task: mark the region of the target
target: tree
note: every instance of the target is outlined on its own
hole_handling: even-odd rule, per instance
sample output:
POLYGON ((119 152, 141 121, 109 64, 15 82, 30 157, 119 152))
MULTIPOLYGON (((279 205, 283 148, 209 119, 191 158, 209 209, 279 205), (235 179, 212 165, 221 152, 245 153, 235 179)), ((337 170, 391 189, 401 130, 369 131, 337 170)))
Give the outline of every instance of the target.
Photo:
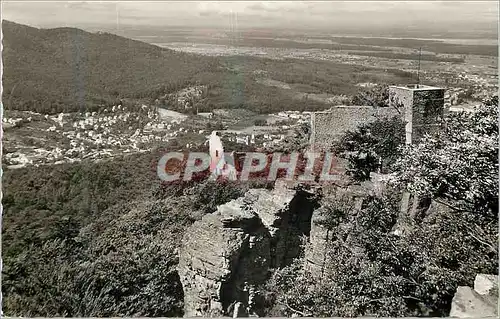
MULTIPOLYGON (((268 283, 267 309, 268 315, 279 316, 296 314, 306 316, 448 316, 452 299, 458 286, 472 286, 477 273, 498 274, 498 222, 497 217, 498 197, 498 148, 497 99, 492 99, 477 108, 475 112, 451 114, 446 120, 446 129, 437 137, 426 136, 420 144, 407 147, 395 165, 396 181, 382 196, 366 197, 359 209, 354 209, 352 198, 344 193, 324 191, 320 204, 321 218, 315 218, 316 225, 327 229, 329 234, 325 241, 326 253, 330 261, 326 263, 320 274, 311 274, 302 266, 304 259, 289 268, 278 270, 268 283), (400 214, 401 187, 421 195, 430 196, 433 200, 424 217, 402 236, 393 233, 400 214)), ((360 141, 378 141, 362 129, 363 134, 352 134, 359 148, 360 141)))
POLYGON ((378 85, 370 89, 359 92, 354 96, 351 102, 354 105, 366 105, 376 107, 389 107, 389 93, 387 85, 378 85))
POLYGON ((267 121, 264 119, 257 119, 254 121, 254 125, 257 126, 263 126, 267 125, 267 121))
MULTIPOLYGON (((442 213, 437 223, 446 223, 446 232, 452 234, 446 242, 454 242, 458 245, 465 245, 466 240, 471 240, 477 245, 473 252, 468 251, 474 261, 482 248, 484 256, 489 256, 489 262, 482 261, 481 265, 488 265, 494 269, 491 273, 498 273, 498 268, 492 266, 492 260, 498 260, 498 96, 485 101, 472 112, 451 113, 445 121, 446 129, 437 137, 426 136, 419 144, 410 146, 405 149, 401 158, 396 164, 397 172, 394 180, 395 184, 418 196, 430 198, 449 207, 449 213, 442 213), (458 241, 458 236, 467 236, 458 241)), ((448 258, 454 264, 459 264, 456 257, 448 258)))
POLYGON ((400 154, 399 148, 404 142, 404 122, 398 117, 378 119, 371 123, 365 124, 359 127, 354 131, 347 131, 338 142, 333 145, 333 150, 339 157, 347 160, 348 164, 347 173, 357 180, 361 181, 369 179, 370 173, 380 169, 384 172, 390 172, 394 163, 400 154))
POLYGON ((308 124, 303 123, 303 124, 298 125, 293 128, 293 135, 286 136, 283 140, 268 147, 265 149, 270 152, 276 152, 289 153, 303 151, 307 146, 309 142, 310 128, 308 124))
POLYGON ((405 236, 398 236, 392 232, 399 216, 400 192, 390 189, 381 196, 367 196, 359 209, 354 209, 353 197, 342 193, 325 191, 321 203, 321 219, 315 219, 314 223, 327 229, 329 236, 323 239, 328 260, 320 272, 311 273, 303 266, 306 260, 299 260, 288 268, 277 270, 266 285, 266 315, 277 316, 290 316, 294 314, 317 317, 332 316, 448 316, 453 296, 458 286, 472 285, 477 273, 498 273, 498 255, 487 246, 478 241, 467 229, 470 225, 461 212, 450 213, 444 209, 436 209, 405 236))
POLYGON ((426 136, 419 144, 410 146, 406 148, 396 166, 398 172, 397 181, 409 191, 418 195, 441 199, 450 202, 461 209, 482 214, 488 214, 490 218, 497 219, 498 201, 498 96, 486 101, 476 108, 474 112, 462 112, 450 114, 445 121, 445 129, 436 137, 426 136))

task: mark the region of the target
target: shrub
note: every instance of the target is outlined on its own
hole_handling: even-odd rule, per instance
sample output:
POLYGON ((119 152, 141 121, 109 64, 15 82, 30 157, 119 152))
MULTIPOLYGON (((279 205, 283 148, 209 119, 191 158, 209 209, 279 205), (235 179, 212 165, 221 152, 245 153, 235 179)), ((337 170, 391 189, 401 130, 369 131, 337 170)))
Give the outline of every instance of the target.
POLYGON ((257 126, 263 126, 267 125, 267 121, 264 119, 257 119, 254 121, 254 125, 257 126))
POLYGON ((404 124, 402 120, 397 117, 379 119, 369 124, 362 125, 354 131, 348 131, 332 146, 333 150, 340 158, 345 158, 348 162, 347 173, 355 179, 361 181, 369 179, 370 173, 380 169, 384 174, 393 171, 393 166, 400 154, 400 148, 404 143, 404 124))
POLYGON ((352 199, 348 196, 341 196, 337 193, 326 193, 322 201, 322 211, 324 218, 319 224, 331 231, 326 245, 327 261, 321 274, 307 272, 303 266, 306 260, 299 260, 292 266, 276 271, 267 286, 266 309, 268 316, 288 316, 292 315, 321 317, 326 316, 448 316, 452 298, 458 286, 472 285, 476 273, 498 273, 498 255, 495 249, 477 240, 477 234, 472 233, 466 213, 441 208, 435 210, 404 236, 397 236, 392 231, 398 220, 399 210, 399 192, 393 190, 380 197, 367 197, 359 211, 353 210, 352 199))

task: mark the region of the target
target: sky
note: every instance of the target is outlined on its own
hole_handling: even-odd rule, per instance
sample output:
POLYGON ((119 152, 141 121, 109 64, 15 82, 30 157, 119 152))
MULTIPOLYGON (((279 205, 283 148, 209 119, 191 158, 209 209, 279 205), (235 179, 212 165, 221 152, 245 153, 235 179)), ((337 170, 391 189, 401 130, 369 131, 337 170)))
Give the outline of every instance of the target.
POLYGON ((226 28, 236 25, 240 28, 316 28, 320 29, 335 28, 424 28, 461 29, 471 31, 490 30, 497 31, 498 1, 470 1, 463 1, 303 1, 241 1, 233 2, 209 1, 181 2, 163 1, 79 2, 57 1, 2 1, 2 18, 9 20, 38 27, 50 27, 71 26, 89 28, 116 29, 127 26, 149 26, 153 27, 184 26, 226 28))

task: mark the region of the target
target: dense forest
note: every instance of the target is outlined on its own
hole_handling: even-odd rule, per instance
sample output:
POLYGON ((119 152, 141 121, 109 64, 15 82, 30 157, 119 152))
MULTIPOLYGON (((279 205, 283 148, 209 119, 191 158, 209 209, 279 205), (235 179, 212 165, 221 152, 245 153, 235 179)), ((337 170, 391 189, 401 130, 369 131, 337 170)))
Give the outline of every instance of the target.
POLYGON ((182 289, 175 269, 177 257, 176 252, 183 230, 204 213, 213 211, 217 205, 243 194, 250 185, 215 185, 209 182, 187 185, 161 185, 156 173, 156 164, 164 149, 150 153, 123 157, 97 163, 87 162, 6 171, 3 180, 3 215, 2 246, 3 270, 2 277, 4 314, 35 316, 182 316, 182 289))
POLYGON ((50 113, 65 111, 75 111, 108 103, 114 103, 119 98, 141 99, 181 88, 204 72, 218 72, 219 65, 215 59, 181 53, 106 33, 96 34, 73 28, 39 29, 22 25, 3 20, 4 101, 6 107, 50 113))

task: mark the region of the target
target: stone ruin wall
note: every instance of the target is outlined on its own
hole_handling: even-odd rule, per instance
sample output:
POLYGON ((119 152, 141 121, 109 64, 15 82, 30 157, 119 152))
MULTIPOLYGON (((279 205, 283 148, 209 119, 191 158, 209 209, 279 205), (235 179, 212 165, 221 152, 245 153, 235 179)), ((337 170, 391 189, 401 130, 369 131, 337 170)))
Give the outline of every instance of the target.
POLYGON ((423 137, 424 134, 434 132, 440 128, 439 123, 444 114, 444 96, 445 90, 440 88, 431 88, 413 89, 401 87, 389 87, 389 104, 391 108, 400 110, 403 119, 406 123, 406 143, 409 144, 416 142, 423 137))
POLYGON ((445 90, 440 88, 430 88, 414 89, 402 87, 389 87, 389 107, 380 107, 376 108, 367 106, 341 106, 333 107, 327 111, 311 113, 311 134, 310 141, 311 149, 322 150, 329 149, 333 143, 337 140, 347 131, 355 130, 359 125, 371 122, 379 118, 396 116, 400 116, 406 123, 406 140, 408 144, 419 140, 425 133, 432 132, 440 128, 439 123, 444 114, 444 96, 445 90))
POLYGON ((365 106, 352 106, 346 107, 341 106, 334 107, 327 111, 313 113, 311 119, 311 132, 310 144, 313 149, 323 150, 327 149, 347 131, 352 131, 362 124, 370 123, 378 118, 385 117, 389 117, 399 114, 394 108, 376 108, 365 106))
POLYGON ((413 128, 412 127, 413 120, 412 119, 412 110, 411 110, 413 103, 413 93, 411 90, 397 87, 389 87, 389 106, 390 108, 399 110, 399 114, 401 114, 402 119, 406 121, 405 134, 406 134, 405 138, 407 142, 411 141, 413 128))
POLYGON ((435 89, 431 90, 423 90, 415 91, 413 97, 412 122, 412 142, 417 142, 427 133, 433 133, 437 131, 441 128, 440 123, 444 115, 444 89, 435 89))
POLYGON ((431 90, 425 90, 415 91, 413 97, 413 116, 414 126, 418 125, 433 124, 439 121, 443 117, 444 113, 444 89, 435 89, 431 90))
MULTIPOLYGON (((316 280, 320 281, 326 278, 330 275, 328 265, 336 263, 335 254, 329 246, 336 234, 321 223, 325 220, 324 207, 320 207, 312 214, 310 235, 305 252, 305 262, 304 267, 316 280)), ((358 185, 352 185, 345 187, 336 187, 331 195, 337 198, 342 198, 352 203, 352 214, 356 215, 361 209, 365 200, 370 196, 381 194, 385 187, 384 177, 380 174, 372 173, 372 180, 364 182, 358 185)), ((346 238, 346 244, 352 245, 353 252, 360 252, 353 238, 346 238)))

